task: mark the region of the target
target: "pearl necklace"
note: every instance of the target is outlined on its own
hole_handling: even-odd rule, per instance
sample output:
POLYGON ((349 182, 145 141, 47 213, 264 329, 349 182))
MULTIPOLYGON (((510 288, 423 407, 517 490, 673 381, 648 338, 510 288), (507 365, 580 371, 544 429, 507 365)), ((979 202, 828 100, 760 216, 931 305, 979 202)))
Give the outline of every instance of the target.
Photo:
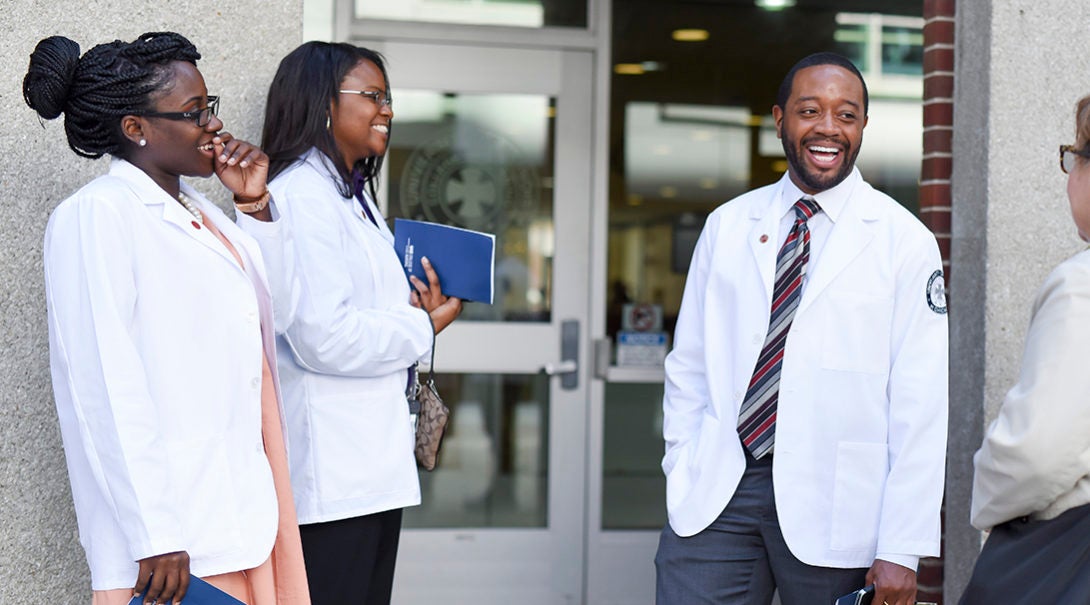
POLYGON ((184 206, 186 210, 190 212, 198 223, 203 224, 203 216, 200 210, 193 204, 191 200, 181 192, 178 193, 178 201, 184 206))

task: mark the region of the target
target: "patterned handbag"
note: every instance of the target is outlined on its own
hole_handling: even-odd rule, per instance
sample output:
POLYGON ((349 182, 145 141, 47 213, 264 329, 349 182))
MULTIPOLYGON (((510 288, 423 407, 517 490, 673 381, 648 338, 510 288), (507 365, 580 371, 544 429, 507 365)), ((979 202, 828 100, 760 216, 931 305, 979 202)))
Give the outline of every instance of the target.
POLYGON ((414 452, 419 466, 430 472, 435 469, 443 435, 451 412, 438 393, 435 383, 434 365, 435 341, 433 336, 432 354, 427 379, 421 384, 419 372, 414 372, 416 377, 410 398, 410 410, 417 409, 416 436, 414 452))

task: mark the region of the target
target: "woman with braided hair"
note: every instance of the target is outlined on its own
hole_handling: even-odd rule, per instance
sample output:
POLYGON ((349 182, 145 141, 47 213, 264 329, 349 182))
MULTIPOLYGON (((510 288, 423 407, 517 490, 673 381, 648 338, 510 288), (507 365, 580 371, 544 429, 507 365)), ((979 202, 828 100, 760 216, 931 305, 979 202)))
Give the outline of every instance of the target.
POLYGON ((81 539, 90 566, 94 605, 121 605, 142 592, 146 603, 180 603, 193 573, 250 605, 310 603, 289 479, 276 372, 272 295, 288 285, 291 276, 265 275, 262 253, 279 255, 286 247, 266 185, 269 160, 262 150, 225 132, 216 114, 218 98, 209 95, 196 63, 201 55, 187 39, 175 33, 147 33, 130 43, 118 41, 96 46, 81 56, 78 44, 59 35, 42 40, 32 53, 23 91, 27 104, 46 120, 63 115, 69 146, 82 157, 112 156, 109 173, 90 182, 60 204, 50 218, 45 237, 45 278, 53 385, 81 539), (214 176, 233 194, 240 222, 236 226, 216 206, 179 178, 214 176))

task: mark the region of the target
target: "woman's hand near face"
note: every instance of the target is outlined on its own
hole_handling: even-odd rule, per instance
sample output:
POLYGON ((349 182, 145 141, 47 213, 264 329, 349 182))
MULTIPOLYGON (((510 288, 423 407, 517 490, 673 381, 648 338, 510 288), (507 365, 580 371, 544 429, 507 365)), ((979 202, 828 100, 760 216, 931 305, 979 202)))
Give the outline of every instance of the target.
POLYGON ((411 285, 415 288, 410 295, 410 301, 413 306, 424 309, 431 317, 436 335, 457 318, 463 308, 461 299, 454 297, 448 297, 442 294, 439 279, 429 260, 425 256, 421 262, 429 281, 428 285, 414 276, 410 276, 411 285))
POLYGON ((189 569, 190 559, 186 551, 180 551, 151 557, 140 560, 137 582, 134 587, 134 596, 142 594, 147 587, 147 593, 144 600, 146 604, 159 603, 180 603, 184 597, 188 588, 190 574, 189 569))
POLYGON ((238 198, 250 199, 262 196, 267 191, 267 177, 269 165, 268 156, 258 147, 250 143, 233 137, 229 132, 219 132, 213 140, 215 146, 214 171, 221 182, 238 198))

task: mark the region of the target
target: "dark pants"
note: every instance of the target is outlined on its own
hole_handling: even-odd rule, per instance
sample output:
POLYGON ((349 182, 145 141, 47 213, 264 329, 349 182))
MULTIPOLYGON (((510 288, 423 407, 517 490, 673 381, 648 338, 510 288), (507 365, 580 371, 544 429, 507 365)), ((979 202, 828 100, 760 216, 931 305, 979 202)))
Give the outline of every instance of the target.
POLYGON ((768 605, 778 587, 782 605, 830 605, 838 597, 863 587, 867 569, 841 569, 810 566, 798 560, 787 547, 778 522, 772 480, 772 456, 767 456, 757 461, 747 454, 747 466, 736 492, 720 516, 707 529, 689 538, 678 537, 668 524, 662 532, 656 558, 656 601, 658 605, 768 605))
POLYGON ((402 515, 401 508, 364 516, 330 522, 300 525, 300 532, 312 605, 386 605, 390 603, 402 515))

